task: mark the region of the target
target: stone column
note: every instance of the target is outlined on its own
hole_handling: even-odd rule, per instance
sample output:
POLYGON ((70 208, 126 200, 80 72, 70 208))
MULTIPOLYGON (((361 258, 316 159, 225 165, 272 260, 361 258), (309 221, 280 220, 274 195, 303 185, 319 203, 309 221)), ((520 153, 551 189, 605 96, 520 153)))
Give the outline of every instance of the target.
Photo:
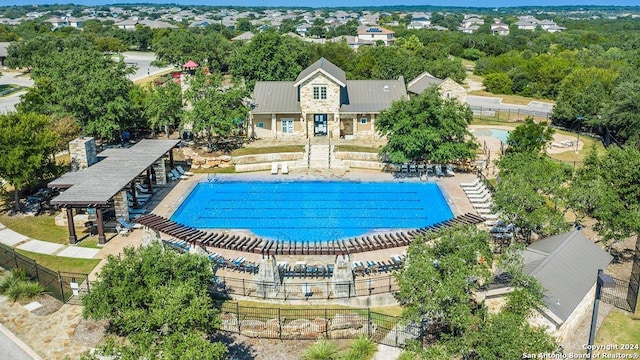
POLYGON ((335 263, 333 275, 333 288, 334 298, 351 297, 355 296, 355 287, 351 263, 348 255, 338 255, 335 263))
POLYGON ((277 125, 276 114, 274 113, 272 113, 271 124, 272 137, 275 139, 277 139, 277 125))
POLYGON ((143 231, 142 238, 142 246, 148 246, 154 243, 155 242, 162 244, 160 233, 157 231, 148 227, 145 227, 143 231))
POLYGON ((66 210, 69 236, 69 242, 72 246, 73 245, 77 243, 77 239, 73 215, 73 208, 67 206, 66 210))
POLYGON ((88 167, 97 162, 97 152, 95 139, 91 137, 80 137, 69 142, 69 151, 72 167, 72 171, 80 170, 88 167))
POLYGON ((257 276, 256 274, 257 290, 257 294, 265 298, 268 297, 276 297, 278 293, 280 284, 280 278, 279 271, 276 260, 274 256, 270 256, 262 259, 259 268, 257 276))
POLYGON ((129 221, 129 210, 127 196, 127 190, 123 190, 116 194, 113 199, 114 201, 115 214, 116 218, 122 218, 129 221))
POLYGON ((167 184, 167 176, 165 162, 163 158, 161 158, 152 165, 155 174, 156 180, 156 184, 159 185, 163 185, 167 184))

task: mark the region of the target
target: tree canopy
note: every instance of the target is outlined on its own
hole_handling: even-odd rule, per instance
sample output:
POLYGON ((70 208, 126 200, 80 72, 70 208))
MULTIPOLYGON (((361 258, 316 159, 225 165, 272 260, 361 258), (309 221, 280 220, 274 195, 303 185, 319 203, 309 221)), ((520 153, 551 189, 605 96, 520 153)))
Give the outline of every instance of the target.
POLYGON ((57 175, 57 170, 51 156, 54 151, 59 136, 50 129, 51 121, 49 117, 32 113, 21 113, 11 112, 7 114, 0 114, 0 178, 4 179, 15 188, 14 195, 14 209, 19 210, 19 193, 25 186, 34 185, 49 177, 57 175))
POLYGON ((527 117, 524 123, 517 126, 514 130, 510 132, 507 141, 509 147, 506 151, 517 152, 529 152, 538 153, 544 150, 548 143, 553 139, 554 129, 550 127, 548 127, 546 122, 535 123, 532 117, 527 117))
POLYGON ((407 100, 394 102, 390 108, 382 111, 375 122, 376 129, 389 140, 380 152, 388 157, 393 163, 401 163, 409 161, 426 160, 436 163, 443 163, 452 162, 475 158, 475 150, 478 146, 468 128, 472 120, 472 113, 468 106, 459 104, 454 99, 442 99, 436 88, 430 88, 420 95, 407 100))
POLYGON ((98 354, 114 356, 120 359, 161 358, 177 358, 224 359, 227 350, 223 344, 210 342, 206 337, 219 326, 218 312, 207 293, 212 275, 210 260, 202 256, 166 251, 158 244, 136 248, 131 247, 125 248, 123 257, 110 256, 101 271, 98 281, 93 283, 91 292, 83 297, 83 314, 86 318, 110 320, 109 331, 121 336, 126 336, 129 343, 121 343, 112 338, 104 346, 99 349, 98 354))

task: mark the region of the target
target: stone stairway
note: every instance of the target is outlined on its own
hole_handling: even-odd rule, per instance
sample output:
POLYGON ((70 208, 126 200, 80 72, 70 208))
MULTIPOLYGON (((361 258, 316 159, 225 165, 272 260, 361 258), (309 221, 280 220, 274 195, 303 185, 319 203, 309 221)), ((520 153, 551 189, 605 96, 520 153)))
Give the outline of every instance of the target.
POLYGON ((342 160, 335 158, 334 145, 320 142, 316 140, 311 142, 305 146, 305 153, 302 159, 296 163, 296 168, 307 168, 311 170, 319 170, 338 169, 349 170, 348 166, 344 164, 342 160))

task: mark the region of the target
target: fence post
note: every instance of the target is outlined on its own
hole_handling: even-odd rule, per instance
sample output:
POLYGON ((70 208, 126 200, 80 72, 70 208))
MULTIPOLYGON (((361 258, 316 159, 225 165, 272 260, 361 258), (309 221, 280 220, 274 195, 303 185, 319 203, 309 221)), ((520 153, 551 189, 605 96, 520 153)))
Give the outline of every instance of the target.
POLYGON ((370 338, 371 338, 371 311, 369 307, 367 309, 367 337, 370 338))
POLYGON ((88 274, 85 274, 86 276, 87 289, 87 293, 91 292, 90 291, 90 282, 88 276, 88 274))
POLYGON ((324 310, 325 328, 325 338, 329 339, 328 338, 328 331, 329 321, 327 312, 327 308, 325 306, 324 310))
POLYGON ((12 250, 14 257, 15 268, 18 269, 18 264, 17 255, 16 251, 12 249, 12 250))
POLYGON ((241 332, 241 326, 239 310, 239 303, 236 302, 236 316, 237 320, 238 334, 242 333, 241 332))
POLYGON ((37 263, 35 263, 35 269, 36 281, 39 282, 40 282, 39 278, 39 274, 38 267, 39 267, 37 263))
POLYGON ((245 279, 242 279, 243 297, 244 296, 246 296, 245 285, 245 279))
POLYGON ((59 270, 58 272, 58 280, 60 285, 61 297, 63 298, 59 299, 63 302, 61 303, 66 303, 64 293, 63 285, 63 281, 59 270))
POLYGON ((282 324, 281 309, 282 308, 278 307, 278 315, 279 333, 279 339, 282 340, 282 324))
POLYGON ((388 279, 388 292, 391 292, 392 286, 391 280, 391 276, 389 276, 388 279))

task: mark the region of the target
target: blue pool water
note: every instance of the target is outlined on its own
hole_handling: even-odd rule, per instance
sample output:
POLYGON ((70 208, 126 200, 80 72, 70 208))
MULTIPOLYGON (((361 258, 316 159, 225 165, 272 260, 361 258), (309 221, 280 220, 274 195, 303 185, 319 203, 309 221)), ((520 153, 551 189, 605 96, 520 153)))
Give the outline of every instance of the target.
POLYGON ((509 133, 509 131, 500 129, 475 129, 471 132, 476 136, 490 136, 498 139, 502 142, 506 144, 509 133))
POLYGON ((302 181, 298 182, 225 182, 199 183, 172 216, 172 220, 185 225, 201 229, 249 229, 258 236, 287 241, 326 241, 362 235, 372 230, 382 229, 418 228, 453 218, 453 214, 437 185, 433 183, 347 182, 302 181))

